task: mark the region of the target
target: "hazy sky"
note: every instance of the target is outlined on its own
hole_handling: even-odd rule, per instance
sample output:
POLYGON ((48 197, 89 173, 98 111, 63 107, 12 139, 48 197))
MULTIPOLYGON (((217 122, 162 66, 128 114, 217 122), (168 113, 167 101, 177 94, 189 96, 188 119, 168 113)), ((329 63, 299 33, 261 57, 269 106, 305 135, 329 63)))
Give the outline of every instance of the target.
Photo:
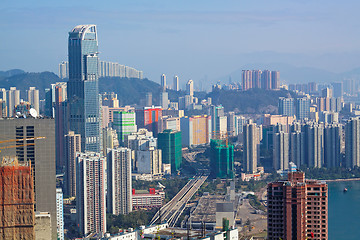
POLYGON ((169 79, 175 74, 179 75, 182 81, 193 79, 207 79, 212 80, 226 75, 247 64, 260 63, 284 62, 298 66, 311 66, 333 71, 343 71, 360 66, 360 27, 360 2, 353 0, 342 1, 328 0, 253 0, 249 1, 231 0, 218 1, 204 0, 179 1, 167 0, 131 0, 101 1, 97 0, 75 1, 62 0, 57 1, 45 0, 0 0, 0 7, 0 70, 19 68, 29 71, 51 71, 58 72, 58 63, 67 59, 67 41, 68 33, 75 25, 92 23, 98 25, 99 52, 101 60, 114 61, 143 70, 145 76, 155 81, 159 81, 161 73, 166 73, 169 79))

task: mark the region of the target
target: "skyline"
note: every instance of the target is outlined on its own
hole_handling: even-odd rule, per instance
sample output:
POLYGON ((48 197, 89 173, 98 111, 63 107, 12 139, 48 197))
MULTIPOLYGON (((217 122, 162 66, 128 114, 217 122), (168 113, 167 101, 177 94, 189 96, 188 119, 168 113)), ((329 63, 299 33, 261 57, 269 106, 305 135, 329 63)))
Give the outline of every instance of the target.
POLYGON ((31 72, 51 71, 58 74, 58 63, 67 60, 67 35, 73 26, 81 24, 96 24, 99 32, 99 56, 101 60, 117 62, 144 71, 144 76, 159 83, 161 74, 165 73, 169 79, 178 74, 182 85, 189 79, 196 81, 206 79, 212 81, 232 73, 245 65, 258 65, 260 69, 275 63, 285 63, 300 67, 312 67, 335 72, 346 71, 360 66, 356 61, 360 56, 360 48, 357 43, 360 35, 355 31, 359 18, 355 12, 360 3, 353 1, 345 3, 322 1, 274 1, 270 3, 264 0, 247 3, 232 1, 223 2, 209 1, 186 2, 179 3, 160 1, 145 2, 141 1, 108 1, 105 5, 94 1, 79 1, 74 4, 67 1, 51 3, 42 0, 35 3, 23 1, 14 2, 6 1, 1 6, 0 26, 4 35, 0 49, 4 58, 0 61, 3 70, 18 68, 31 72))

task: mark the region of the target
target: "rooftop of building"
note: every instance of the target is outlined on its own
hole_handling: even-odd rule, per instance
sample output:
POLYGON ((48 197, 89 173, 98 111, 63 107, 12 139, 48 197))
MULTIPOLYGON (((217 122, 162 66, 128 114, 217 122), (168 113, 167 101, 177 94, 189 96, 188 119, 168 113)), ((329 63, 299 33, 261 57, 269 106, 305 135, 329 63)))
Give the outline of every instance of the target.
POLYGON ((310 179, 306 179, 305 177, 305 173, 303 172, 297 171, 295 172, 289 172, 288 175, 288 179, 286 180, 278 180, 280 181, 269 183, 272 184, 276 184, 276 183, 290 186, 299 186, 307 184, 320 185, 326 184, 326 181, 322 180, 310 179))
POLYGON ((72 29, 72 30, 69 34, 71 39, 72 38, 78 38, 82 40, 84 40, 86 36, 86 33, 94 33, 93 38, 92 40, 96 40, 96 25, 92 24, 89 24, 85 25, 79 25, 72 29))

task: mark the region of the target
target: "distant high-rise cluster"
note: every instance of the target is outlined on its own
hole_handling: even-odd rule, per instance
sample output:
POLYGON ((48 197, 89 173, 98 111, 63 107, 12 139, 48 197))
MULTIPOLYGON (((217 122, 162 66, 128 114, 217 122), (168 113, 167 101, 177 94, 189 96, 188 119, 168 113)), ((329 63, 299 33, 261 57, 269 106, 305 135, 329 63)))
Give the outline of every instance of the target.
POLYGON ((134 68, 117 63, 111 62, 100 61, 99 64, 99 77, 117 77, 134 78, 143 79, 143 71, 138 70, 134 68))
MULTIPOLYGON (((143 79, 143 71, 138 70, 134 68, 120 64, 115 62, 99 61, 98 66, 98 71, 99 77, 113 77, 130 78, 134 78, 143 79)), ((69 62, 65 61, 63 61, 63 62, 59 64, 59 77, 63 79, 65 78, 69 78, 69 62)))
POLYGON ((280 99, 279 97, 279 114, 282 115, 288 116, 292 116, 296 115, 297 119, 302 120, 306 118, 310 118, 310 99, 306 97, 294 99, 292 98, 285 98, 281 97, 280 99))
POLYGON ((242 90, 245 91, 254 88, 259 88, 263 89, 270 90, 280 89, 280 73, 279 71, 275 71, 263 70, 265 71, 257 70, 243 70, 242 73, 242 90))
POLYGON ((330 124, 321 124, 310 122, 302 124, 295 123, 290 126, 290 130, 288 132, 284 127, 284 125, 279 125, 273 128, 272 132, 273 136, 273 166, 275 170, 285 170, 289 169, 289 163, 292 162, 297 166, 306 166, 312 168, 319 168, 324 167, 331 168, 340 167, 342 139, 342 126, 336 123, 330 124))
POLYGON ((291 98, 279 97, 278 108, 279 114, 286 116, 295 116, 299 120, 310 119, 319 120, 319 119, 323 122, 330 123, 338 118, 338 112, 342 110, 343 99, 339 97, 338 98, 330 97, 317 97, 314 99, 304 96, 305 97, 291 98))
POLYGON ((0 88, 0 117, 12 117, 22 115, 30 115, 30 109, 33 108, 36 112, 37 116, 40 112, 40 107, 39 90, 34 87, 30 87, 26 92, 26 97, 27 101, 21 100, 21 94, 20 90, 16 89, 16 87, 10 87, 9 91, 3 88, 0 88))

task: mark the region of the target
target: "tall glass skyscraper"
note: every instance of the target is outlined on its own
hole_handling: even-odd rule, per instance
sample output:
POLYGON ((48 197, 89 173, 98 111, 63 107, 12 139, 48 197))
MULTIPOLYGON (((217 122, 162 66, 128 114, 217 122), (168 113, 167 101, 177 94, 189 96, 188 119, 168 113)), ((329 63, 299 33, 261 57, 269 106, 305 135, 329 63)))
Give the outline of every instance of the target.
POLYGON ((97 38, 96 25, 78 25, 69 34, 68 50, 69 66, 69 79, 67 89, 68 93, 69 115, 69 126, 70 130, 81 135, 81 145, 83 150, 86 151, 100 152, 100 116, 99 101, 98 78, 98 43, 97 38))

